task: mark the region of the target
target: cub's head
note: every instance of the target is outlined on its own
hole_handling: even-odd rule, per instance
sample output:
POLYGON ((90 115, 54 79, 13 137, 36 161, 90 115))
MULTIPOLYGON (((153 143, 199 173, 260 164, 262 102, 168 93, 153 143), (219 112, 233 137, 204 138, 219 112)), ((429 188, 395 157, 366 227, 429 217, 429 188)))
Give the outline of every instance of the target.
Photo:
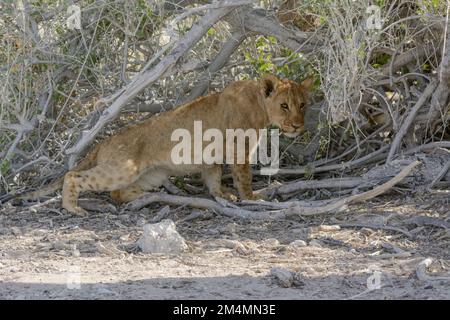
POLYGON ((308 97, 314 81, 313 78, 308 78, 299 84, 288 79, 279 79, 272 75, 265 75, 260 81, 261 92, 263 96, 263 100, 268 116, 270 124, 280 127, 283 134, 289 137, 295 137, 304 131, 304 118, 305 112, 308 102, 308 97))

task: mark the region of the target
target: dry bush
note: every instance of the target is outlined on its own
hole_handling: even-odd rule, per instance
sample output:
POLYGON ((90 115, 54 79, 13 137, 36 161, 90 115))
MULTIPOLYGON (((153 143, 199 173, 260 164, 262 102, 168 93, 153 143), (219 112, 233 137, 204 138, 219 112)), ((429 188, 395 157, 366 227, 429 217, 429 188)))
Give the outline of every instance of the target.
MULTIPOLYGON (((431 79, 441 72, 447 52, 443 48, 447 9, 445 2, 427 1, 375 1, 381 7, 382 30, 367 28, 369 0, 254 1, 253 5, 245 7, 245 1, 104 1, 82 0, 74 2, 81 8, 81 31, 67 28, 67 5, 56 1, 30 1, 4 2, 0 4, 0 174, 2 188, 9 191, 31 184, 37 185, 60 174, 85 152, 94 140, 115 132, 122 126, 176 106, 208 91, 219 90, 231 81, 254 78, 266 72, 301 80, 309 72, 318 78, 313 111, 309 117, 311 132, 295 141, 284 141, 284 166, 298 166, 307 158, 313 167, 363 157, 378 150, 386 158, 389 145, 400 130, 411 109, 421 97, 431 79), (105 116, 126 92, 131 92, 137 80, 143 81, 175 53, 174 49, 212 12, 221 10, 234 3, 230 13, 214 21, 204 34, 157 78, 116 108, 120 113, 105 116), (82 132, 91 133, 91 138, 84 142, 82 132)), ((439 85, 408 130, 413 130, 401 141, 399 149, 448 138, 448 98, 439 87, 445 85, 446 78, 441 76, 439 85)))

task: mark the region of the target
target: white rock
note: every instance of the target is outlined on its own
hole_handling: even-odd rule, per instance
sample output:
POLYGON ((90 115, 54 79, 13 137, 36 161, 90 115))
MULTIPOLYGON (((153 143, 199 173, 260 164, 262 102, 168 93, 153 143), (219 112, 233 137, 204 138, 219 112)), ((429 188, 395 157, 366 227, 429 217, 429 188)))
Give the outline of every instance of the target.
POLYGON ((263 239, 262 244, 266 246, 275 247, 280 245, 279 241, 275 238, 269 238, 264 240, 263 239))
POLYGON ((166 219, 158 223, 152 224, 148 224, 144 225, 144 230, 143 234, 137 243, 141 250, 145 253, 178 253, 183 251, 188 248, 183 238, 176 230, 175 225, 173 221, 169 219, 166 219))

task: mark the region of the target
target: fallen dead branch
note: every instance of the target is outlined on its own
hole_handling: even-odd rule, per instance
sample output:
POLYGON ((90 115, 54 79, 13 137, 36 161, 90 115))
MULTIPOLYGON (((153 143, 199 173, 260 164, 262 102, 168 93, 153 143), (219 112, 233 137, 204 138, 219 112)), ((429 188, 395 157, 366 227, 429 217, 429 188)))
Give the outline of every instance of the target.
POLYGON ((345 228, 368 228, 377 230, 377 229, 381 230, 385 230, 397 232, 403 234, 409 238, 414 238, 414 235, 407 231, 403 229, 397 227, 384 225, 377 224, 353 223, 342 223, 344 224, 339 224, 340 227, 345 228))
POLYGON ((297 201, 285 202, 277 204, 276 203, 261 201, 246 201, 245 204, 251 204, 260 206, 261 210, 255 211, 240 208, 235 204, 230 203, 225 200, 215 201, 208 199, 192 197, 185 197, 160 193, 149 193, 131 202, 125 206, 123 210, 130 210, 134 211, 153 203, 164 203, 174 205, 185 205, 196 208, 211 210, 229 217, 245 219, 272 220, 286 219, 289 216, 297 215, 308 216, 334 212, 344 209, 347 205, 365 201, 373 198, 387 191, 408 176, 420 163, 419 161, 414 161, 400 171, 395 177, 383 184, 369 191, 341 199, 335 200, 328 200, 331 202, 325 205, 317 206, 312 202, 305 206, 305 202, 297 201), (264 207, 274 207, 279 210, 267 211, 263 210, 264 207))
POLYGON ((385 192, 394 186, 401 181, 411 173, 413 169, 417 167, 421 163, 418 161, 414 161, 406 167, 398 174, 393 178, 387 182, 369 191, 364 192, 360 194, 355 195, 341 199, 322 207, 312 208, 304 208, 299 206, 295 206, 287 209, 286 208, 287 214, 293 214, 304 215, 306 216, 332 212, 337 210, 341 210, 347 206, 347 205, 365 201, 375 197, 385 192))
POLYGON ((425 225, 429 226, 433 226, 443 228, 447 230, 450 229, 450 222, 438 218, 425 216, 418 216, 405 220, 407 221, 403 221, 404 223, 419 226, 425 226, 425 225))
POLYGON ((300 180, 289 182, 275 186, 271 186, 257 191, 256 193, 267 195, 282 194, 287 194, 303 190, 307 190, 324 188, 331 189, 340 189, 355 188, 364 183, 364 179, 355 177, 347 177, 343 178, 328 179, 318 180, 300 180))
POLYGON ((433 142, 426 144, 424 144, 408 150, 403 154, 407 155, 412 155, 420 152, 434 150, 432 149, 443 148, 450 148, 450 141, 436 141, 438 142, 433 142))
POLYGON ((193 197, 187 197, 171 195, 163 193, 150 193, 135 200, 126 205, 123 210, 129 210, 134 211, 153 203, 164 203, 172 205, 186 205, 190 207, 215 211, 226 216, 247 219, 253 219, 274 220, 284 218, 283 212, 279 211, 274 211, 258 212, 246 210, 233 205, 232 207, 226 207, 218 202, 209 199, 193 197))
POLYGON ((439 173, 427 187, 428 190, 434 189, 433 188, 447 173, 450 169, 450 162, 449 160, 439 173))

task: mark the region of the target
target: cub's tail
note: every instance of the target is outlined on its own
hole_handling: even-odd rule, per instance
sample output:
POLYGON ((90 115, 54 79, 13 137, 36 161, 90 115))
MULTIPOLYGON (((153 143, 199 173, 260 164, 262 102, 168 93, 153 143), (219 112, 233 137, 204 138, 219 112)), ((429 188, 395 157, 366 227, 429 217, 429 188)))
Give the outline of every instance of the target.
POLYGON ((38 199, 38 198, 52 193, 62 188, 64 180, 64 176, 63 176, 54 181, 47 185, 35 191, 31 191, 20 194, 14 196, 15 199, 38 199))
MULTIPOLYGON (((6 194, 0 197, 0 204, 11 200, 12 199, 36 199, 42 196, 50 194, 62 188, 64 181, 64 175, 56 180, 45 186, 40 189, 33 191, 27 191, 23 193, 14 195, 15 194, 6 194)), ((87 155, 88 156, 84 159, 71 170, 76 172, 86 170, 91 168, 95 166, 97 161, 98 145, 87 155)))
POLYGON ((14 194, 8 193, 1 196, 0 197, 0 203, 4 203, 9 201, 13 199, 28 199, 33 200, 51 193, 62 188, 64 181, 64 177, 62 177, 52 182, 39 190, 33 191, 25 191, 24 193, 14 194))
POLYGON ((35 191, 27 191, 23 193, 17 194, 11 194, 11 193, 0 196, 0 204, 5 203, 13 199, 36 199, 42 196, 44 196, 56 191, 61 188, 62 188, 64 179, 64 176, 60 178, 47 185, 42 188, 35 191))

